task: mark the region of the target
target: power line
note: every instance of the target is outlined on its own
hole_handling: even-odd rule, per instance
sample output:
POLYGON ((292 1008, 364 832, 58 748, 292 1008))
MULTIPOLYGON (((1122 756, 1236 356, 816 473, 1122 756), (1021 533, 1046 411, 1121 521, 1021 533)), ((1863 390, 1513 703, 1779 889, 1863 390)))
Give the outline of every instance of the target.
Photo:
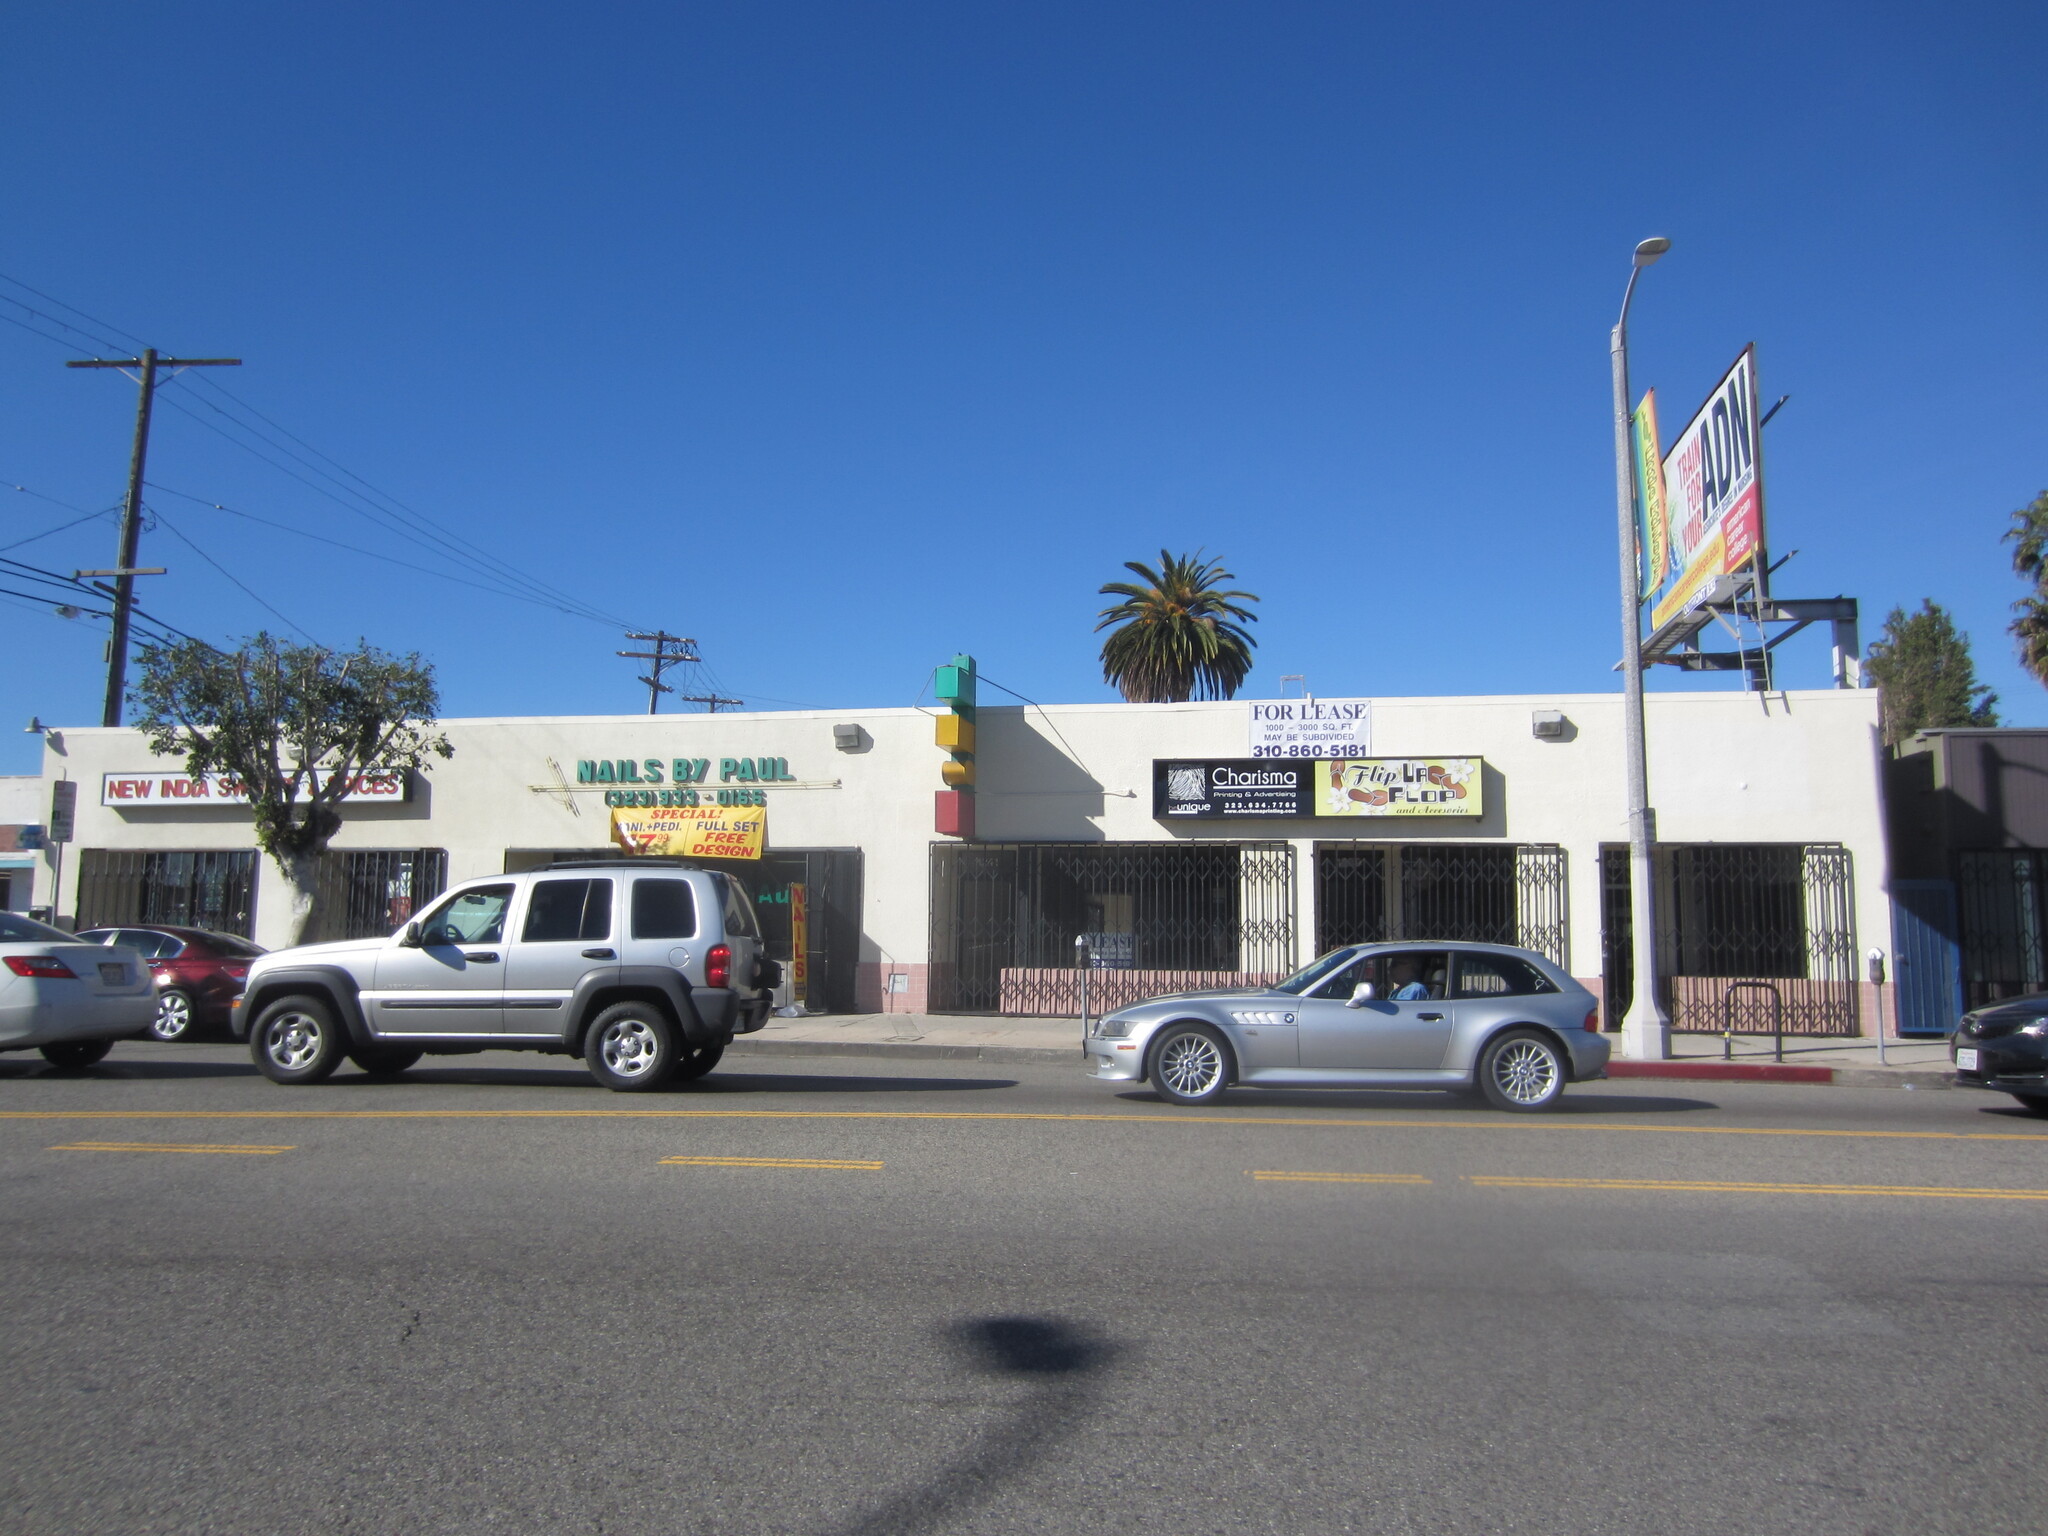
POLYGON ((224 577, 252 600, 317 647, 320 643, 316 638, 236 577, 159 511, 156 515, 161 526, 183 542, 224 577))
POLYGON ((498 596, 561 611, 556 605, 508 587, 475 580, 405 560, 374 550, 351 544, 153 482, 145 482, 148 489, 172 496, 298 537, 498 596))
POLYGON ((9 550, 21 547, 87 522, 107 517, 113 508, 87 513, 83 516, 5 545, 0 545, 0 550, 9 550))

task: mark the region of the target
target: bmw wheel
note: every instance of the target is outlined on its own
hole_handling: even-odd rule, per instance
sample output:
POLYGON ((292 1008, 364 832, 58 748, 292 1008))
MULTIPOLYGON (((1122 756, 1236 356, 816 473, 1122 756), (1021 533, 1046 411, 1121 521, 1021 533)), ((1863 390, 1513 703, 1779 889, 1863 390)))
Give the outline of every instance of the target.
POLYGON ((1536 1112, 1554 1108, 1561 1097, 1569 1074, 1561 1051, 1553 1041, 1535 1030, 1512 1030, 1490 1041, 1481 1054, 1477 1076, 1479 1089, 1493 1108, 1512 1112, 1536 1112))
POLYGON ((1167 1026, 1156 1035, 1148 1055, 1148 1078, 1159 1095, 1171 1103, 1183 1105, 1206 1105, 1218 1099, 1234 1077, 1234 1065, 1229 1048, 1219 1032, 1207 1025, 1188 1023, 1167 1026))
POLYGON ((346 1053, 348 1043, 328 1004, 317 997, 302 995, 282 998, 265 1008, 251 1031, 251 1052, 255 1065, 268 1079, 281 1084, 308 1084, 323 1080, 335 1070, 346 1053))

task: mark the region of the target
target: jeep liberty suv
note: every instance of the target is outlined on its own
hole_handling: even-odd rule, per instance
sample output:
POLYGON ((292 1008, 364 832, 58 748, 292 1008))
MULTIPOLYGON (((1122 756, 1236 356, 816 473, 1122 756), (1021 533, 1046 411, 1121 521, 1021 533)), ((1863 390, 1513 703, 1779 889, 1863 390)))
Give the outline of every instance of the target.
POLYGON ((372 1076, 396 1076, 425 1056, 517 1048, 583 1057, 596 1079, 615 1091, 643 1091, 710 1072, 735 1034, 758 1030, 767 1019, 780 966, 764 956, 752 902, 737 877, 669 862, 638 860, 580 863, 472 880, 450 889, 389 938, 314 944, 268 953, 254 962, 234 1014, 234 1034, 249 1041, 255 1065, 274 1083, 318 1083, 347 1058, 372 1076))

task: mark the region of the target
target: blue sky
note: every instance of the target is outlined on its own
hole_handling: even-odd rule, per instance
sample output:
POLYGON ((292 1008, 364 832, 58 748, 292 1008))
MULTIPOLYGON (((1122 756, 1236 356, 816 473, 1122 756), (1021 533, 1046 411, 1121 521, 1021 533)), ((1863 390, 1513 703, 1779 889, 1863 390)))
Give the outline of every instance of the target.
MULTIPOLYGON (((1607 338, 1635 240, 1660 232, 1676 247, 1645 279, 1632 325, 1636 388, 1656 385, 1669 436, 1746 342, 1757 343, 1764 399, 1793 398, 1767 432, 1766 508, 1782 594, 1858 596, 1872 635, 1888 608, 1930 596, 1954 609, 2012 723, 2048 725, 2048 693, 2017 669, 2002 629, 2017 588, 1998 540, 2010 513, 2048 485, 2048 109, 2037 80, 2048 24, 2040 5, 1581 5, 788 3, 299 7, 42 2, 12 10, 0 70, 6 173, 0 271, 165 350, 247 361, 165 387, 151 448, 148 608, 215 641, 281 625, 243 586, 320 641, 418 649, 437 664, 449 715, 628 712, 645 704, 612 618, 697 637, 716 685, 760 705, 902 706, 954 650, 975 651, 988 675, 1041 701, 1105 699, 1092 624, 1122 560, 1205 546, 1264 599, 1251 697, 1300 672, 1320 695, 1605 690, 1618 650, 1607 338), (434 525, 423 546, 231 444, 254 410, 434 525), (568 595, 556 607, 522 603, 470 585, 485 558, 568 595), (381 550, 442 576, 334 546, 381 550)), ((0 546, 120 501, 135 399, 126 379, 60 366, 95 346, 4 304, 0 310, 76 345, 0 323, 0 487, 0 546)), ((0 771, 32 771, 35 744, 9 721, 98 722, 102 632, 0 597, 0 771)), ((0 552, 57 571, 113 563, 110 516, 0 552)), ((1827 646, 1818 635, 1787 647, 1786 682, 1823 684, 1827 646)))

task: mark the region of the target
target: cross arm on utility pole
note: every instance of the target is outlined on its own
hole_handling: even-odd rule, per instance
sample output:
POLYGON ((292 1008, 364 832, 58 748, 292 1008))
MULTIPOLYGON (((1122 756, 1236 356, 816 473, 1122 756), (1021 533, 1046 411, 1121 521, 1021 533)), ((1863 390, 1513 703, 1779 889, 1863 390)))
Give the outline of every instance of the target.
MULTIPOLYGON (((172 358, 159 356, 154 359, 157 368, 204 366, 242 366, 242 360, 238 358, 172 358)), ((144 366, 144 358, 116 359, 67 360, 66 366, 73 368, 132 368, 144 366)))

